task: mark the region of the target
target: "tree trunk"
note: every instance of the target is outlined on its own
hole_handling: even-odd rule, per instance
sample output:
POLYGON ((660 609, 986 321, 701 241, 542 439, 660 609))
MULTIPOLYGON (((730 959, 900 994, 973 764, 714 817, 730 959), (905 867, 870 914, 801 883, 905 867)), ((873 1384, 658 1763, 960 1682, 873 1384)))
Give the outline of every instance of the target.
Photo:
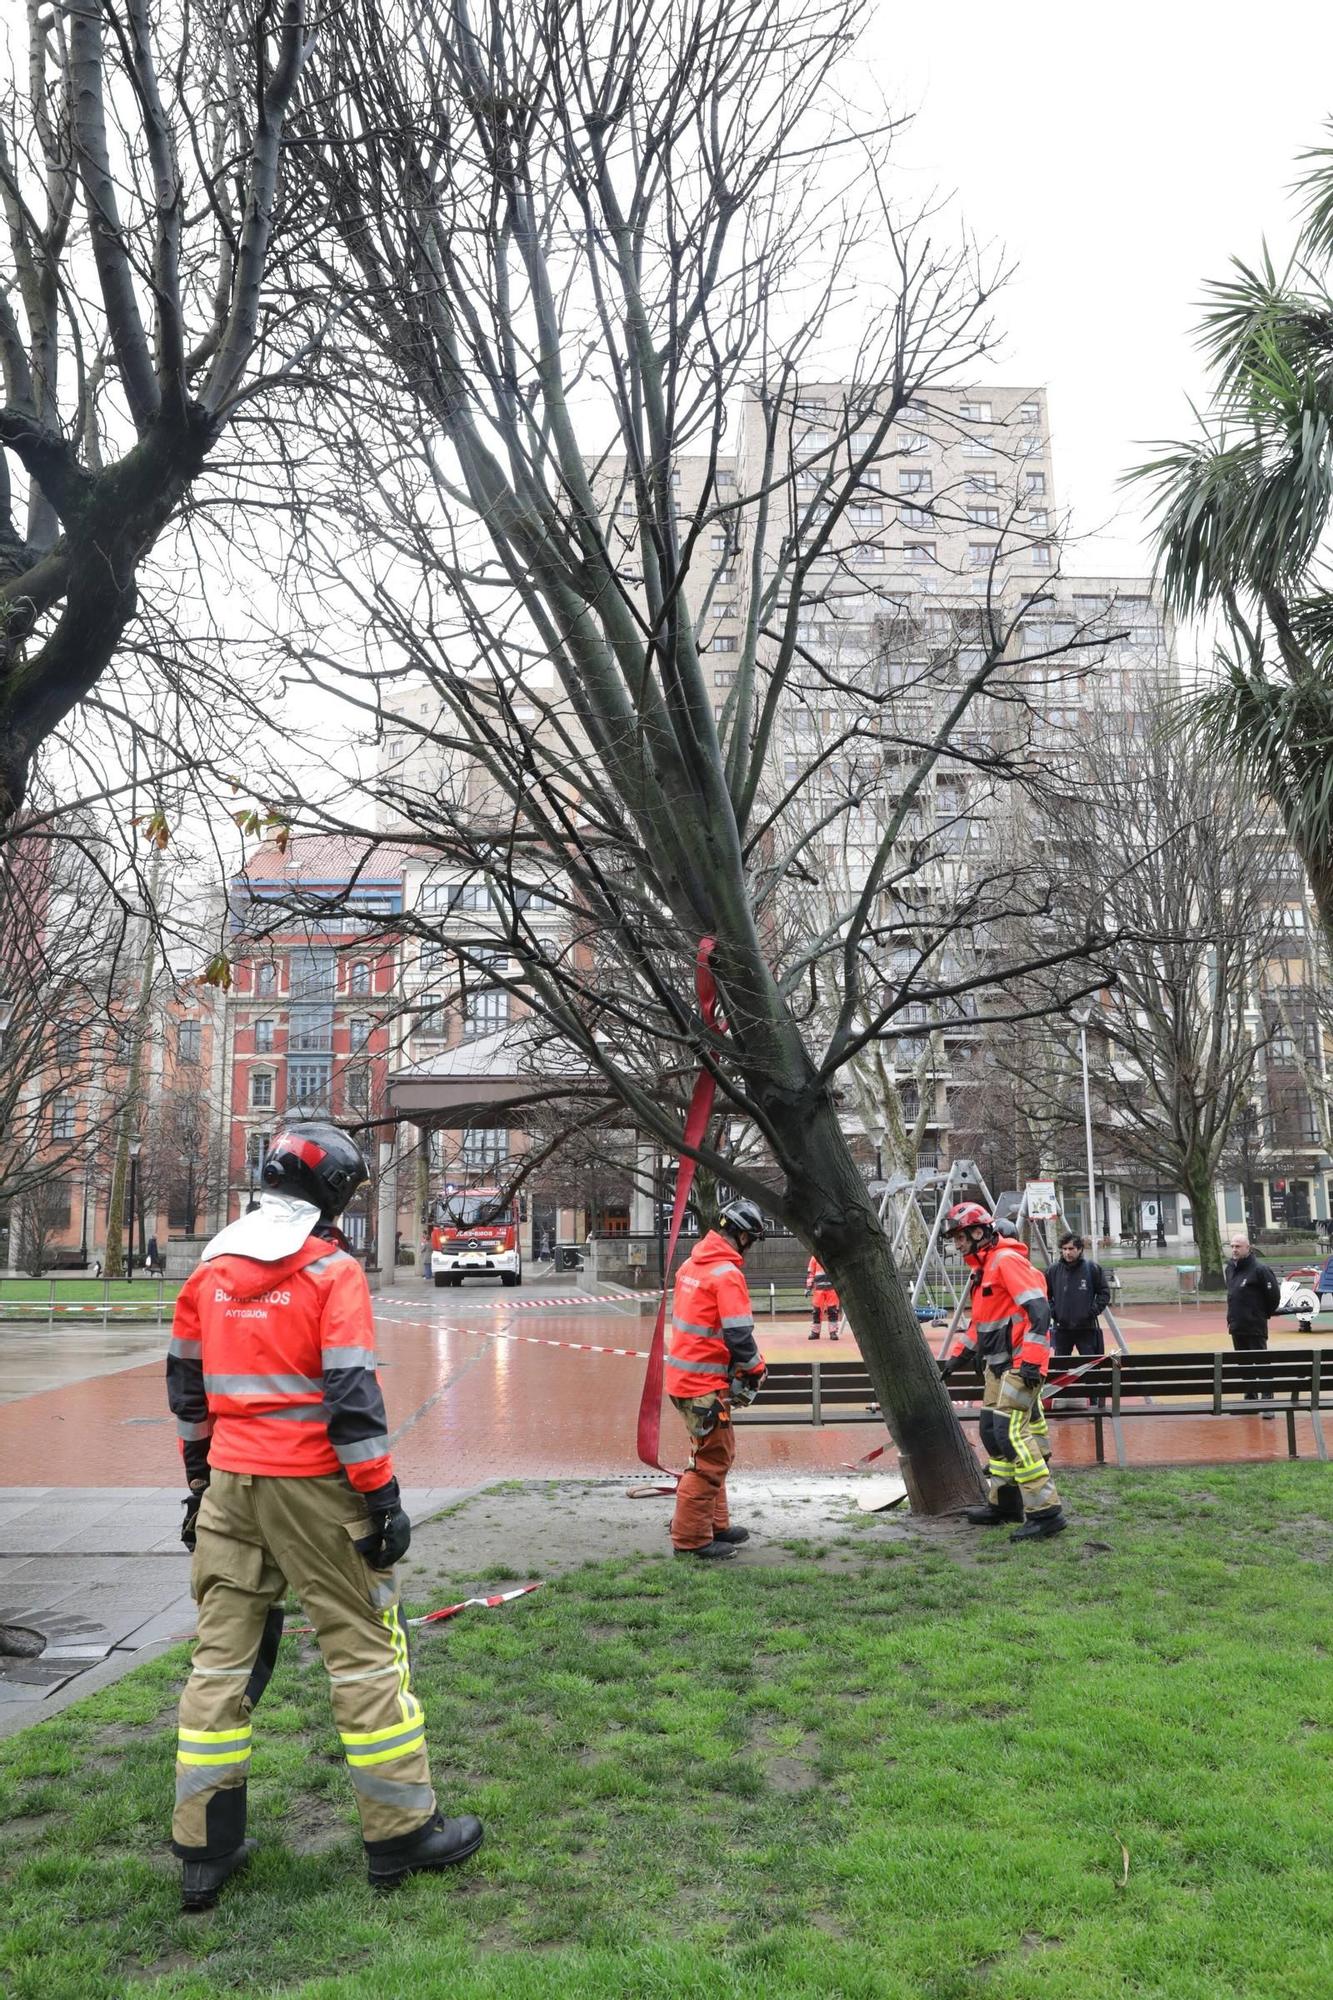
POLYGON ((1195 1240, 1201 1267, 1201 1290, 1219 1291, 1224 1287, 1222 1243, 1217 1214, 1213 1177, 1203 1164, 1187 1160, 1184 1164, 1182 1179, 1191 1204, 1195 1240))
MULTIPOLYGON (((899 1456, 913 1511, 928 1515, 946 1514, 985 1498, 978 1460, 963 1434, 911 1306, 889 1244, 864 1181, 853 1160, 831 1104, 824 1097, 813 1109, 786 1110, 791 1122, 787 1180, 791 1207, 807 1220, 813 1249, 833 1278, 857 1338, 899 1456)), ((782 1105, 765 1106, 776 1128, 788 1137, 782 1105)))

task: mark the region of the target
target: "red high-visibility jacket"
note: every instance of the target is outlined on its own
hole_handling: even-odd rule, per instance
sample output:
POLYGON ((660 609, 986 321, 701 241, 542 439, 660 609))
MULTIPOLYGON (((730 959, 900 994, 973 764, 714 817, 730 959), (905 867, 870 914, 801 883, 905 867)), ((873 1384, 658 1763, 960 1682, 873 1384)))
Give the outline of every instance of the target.
POLYGON ((976 1351, 983 1366, 998 1370, 1034 1362, 1045 1374, 1050 1358, 1050 1314, 1045 1281, 1032 1264, 1027 1248, 1017 1239, 1003 1237, 965 1260, 972 1269, 971 1311, 969 1325, 954 1336, 948 1351, 951 1356, 976 1351))
POLYGON ((343 1470, 354 1489, 371 1493, 393 1476, 384 1405, 375 1369, 373 1313, 365 1274, 354 1255, 317 1234, 286 1259, 269 1263, 230 1253, 201 1264, 186 1281, 176 1302, 167 1366, 168 1393, 189 1478, 205 1477, 210 1466, 237 1472, 286 1477, 319 1476, 343 1470))
POLYGON ((751 1303, 739 1249, 726 1235, 713 1230, 703 1238, 676 1275, 665 1361, 667 1392, 676 1397, 692 1397, 726 1390, 731 1372, 756 1373, 765 1365, 756 1343, 751 1303))
POLYGON ((816 1303, 837 1303, 837 1294, 831 1280, 816 1257, 810 1257, 807 1269, 807 1288, 811 1289, 816 1303))

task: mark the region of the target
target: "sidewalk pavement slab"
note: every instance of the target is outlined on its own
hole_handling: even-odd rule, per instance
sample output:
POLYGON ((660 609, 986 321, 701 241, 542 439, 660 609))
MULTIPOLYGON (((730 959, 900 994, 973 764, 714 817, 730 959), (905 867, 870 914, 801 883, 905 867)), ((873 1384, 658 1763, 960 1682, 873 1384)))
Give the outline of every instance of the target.
MULTIPOLYGON (((180 1488, 6 1488, 0 1521, 8 1546, 0 1558, 0 1624, 27 1626, 47 1636, 46 1650, 35 1659, 0 1658, 0 1736, 49 1715, 193 1634, 196 1610, 189 1594, 189 1562, 179 1540, 180 1488)), ((420 1486, 404 1489, 404 1502, 419 1531, 430 1516, 477 1491, 469 1487, 420 1486)))

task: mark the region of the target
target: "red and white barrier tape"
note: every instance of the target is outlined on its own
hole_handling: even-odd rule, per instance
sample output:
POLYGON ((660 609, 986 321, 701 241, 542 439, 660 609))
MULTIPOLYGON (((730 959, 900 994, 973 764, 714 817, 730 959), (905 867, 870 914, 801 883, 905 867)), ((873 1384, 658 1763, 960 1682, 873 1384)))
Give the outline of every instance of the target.
MULTIPOLYGON (((500 1593, 482 1597, 472 1597, 405 1621, 409 1627, 420 1627, 448 1620, 468 1607, 495 1608, 533 1592, 542 1587, 540 1580, 500 1593)), ((298 1627, 288 1627, 285 1636, 309 1636, 315 1632, 314 1626, 305 1625, 298 1627)))
POLYGON ((501 1593, 482 1597, 472 1597, 406 1621, 410 1627, 419 1627, 442 1622, 471 1607, 495 1608, 533 1592, 542 1587, 541 1581, 535 1581, 501 1593))
POLYGON ((485 1340, 504 1341, 621 1357, 648 1359, 646 1351, 584 1342, 563 1341, 546 1337, 520 1335, 486 1328, 476 1328, 457 1323, 446 1323, 385 1316, 385 1323, 392 1326, 429 1331, 444 1331, 461 1333, 485 1340))

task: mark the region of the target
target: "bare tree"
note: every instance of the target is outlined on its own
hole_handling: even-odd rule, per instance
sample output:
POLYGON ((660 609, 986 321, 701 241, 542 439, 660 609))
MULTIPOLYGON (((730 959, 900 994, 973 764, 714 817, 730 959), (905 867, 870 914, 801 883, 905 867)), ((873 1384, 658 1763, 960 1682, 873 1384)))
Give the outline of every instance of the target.
MULTIPOLYGON (((27 49, 0 95, 0 191, 12 273, 0 296, 0 784, 0 829, 22 812, 35 751, 96 688, 136 616, 140 571, 168 524, 179 517, 237 415, 295 363, 312 330, 288 328, 286 311, 265 305, 265 283, 276 227, 282 223, 282 136, 309 50, 304 0, 210 0, 195 8, 169 0, 26 0, 27 49)), ((135 718, 113 707, 108 724, 129 732, 135 718)))
MULTIPOLYGON (((1054 813, 1047 837, 1058 846, 1069 903, 1095 911, 1118 938, 1112 958, 1114 981, 1090 1020, 1091 1078, 1103 1143, 1126 1162, 1183 1189, 1189 1197, 1205 1287, 1222 1284, 1222 1258, 1215 1196, 1218 1170, 1240 1108, 1251 1092, 1261 1038, 1254 1027, 1260 988, 1279 934, 1274 842, 1231 772, 1200 760, 1192 745, 1156 726, 1170 706, 1170 688, 1148 684, 1137 713, 1094 711, 1083 734, 1083 754, 1072 770, 1073 785, 1054 813)), ((1064 1058, 1047 1064, 1052 1118, 1075 1122, 1075 1028, 1052 1024, 1064 1058)))
MULTIPOLYGON (((1047 907, 1041 868, 978 865, 922 949, 900 933, 912 892, 915 806, 946 755, 962 755, 1011 780, 1029 763, 1010 721, 1025 699, 1010 677, 1017 630, 1049 580, 1011 577, 1031 539, 1012 519, 966 620, 943 635, 953 678, 925 708, 894 702, 872 674, 834 676, 840 711, 828 748, 855 765, 822 825, 847 827, 894 775, 854 888, 818 933, 791 942, 786 890, 812 862, 819 816, 790 813, 812 770, 788 783, 777 746, 780 716, 810 651, 803 614, 855 581, 869 594, 890 535, 847 537, 878 462, 906 455, 904 420, 959 424, 957 405, 930 397, 986 354, 997 268, 943 242, 937 215, 899 215, 889 197, 891 120, 847 113, 848 58, 866 9, 861 0, 828 0, 788 14, 754 0, 560 9, 541 0, 460 0, 413 11, 352 5, 300 129, 324 175, 345 352, 329 351, 307 417, 335 468, 305 521, 312 638, 293 650, 322 681, 361 651, 361 702, 373 714, 409 669, 427 676, 437 714, 408 733, 437 754, 429 777, 405 765, 395 805, 414 838, 490 890, 520 993, 646 1134, 678 1143, 677 1119, 652 1087, 657 1046, 710 1070, 728 1113, 763 1136, 771 1179, 700 1149, 701 1163, 767 1203, 830 1265, 853 1315, 917 1505, 936 1512, 974 1496, 978 1471, 942 1391, 839 1119, 837 1076, 919 1000, 964 1017, 976 988, 996 978, 963 948, 995 906, 1047 907), (793 424, 850 303, 858 332, 823 431, 793 453, 793 424), (730 692, 716 703, 708 637, 742 569, 747 583, 730 692), (524 909, 534 879, 564 902, 567 941, 553 958, 524 909), (721 1017, 709 1027, 693 990, 701 946, 720 990, 721 1017), (450 750, 481 781, 455 790, 438 769, 450 750), (748 432, 738 456, 725 447, 744 402, 748 432), (686 453, 696 498, 677 506, 686 453), (361 395, 368 350, 378 387, 361 395)), ((933 613, 904 595, 902 619, 933 658, 933 613)), ((494 947, 495 926, 454 938, 464 966, 494 947)), ((1042 964, 1073 958, 1087 941, 1064 939, 1042 964)))

